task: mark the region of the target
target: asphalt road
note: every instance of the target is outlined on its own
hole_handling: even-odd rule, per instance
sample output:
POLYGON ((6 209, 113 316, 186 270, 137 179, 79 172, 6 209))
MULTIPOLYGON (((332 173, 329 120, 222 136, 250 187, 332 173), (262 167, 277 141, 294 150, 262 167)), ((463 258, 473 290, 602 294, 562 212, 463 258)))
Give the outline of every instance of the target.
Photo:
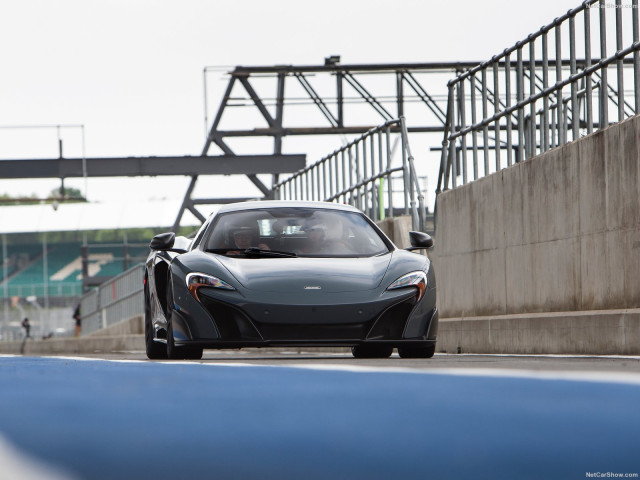
POLYGON ((138 352, 90 358, 0 356, 0 478, 49 478, 82 479, 210 478, 221 479, 561 479, 606 478, 606 474, 640 474, 640 358, 459 355, 439 355, 429 360, 356 360, 343 353, 231 352, 207 352, 203 362, 149 362, 138 352), (32 470, 39 461, 43 470, 32 470))
MULTIPOLYGON (((513 369, 537 371, 616 372, 640 372, 640 356, 601 356, 579 355, 493 355, 471 354, 436 354, 432 359, 401 359, 395 352, 390 359, 354 359, 347 349, 336 349, 332 352, 309 349, 294 350, 280 349, 263 350, 259 349, 248 349, 244 350, 205 350, 202 363, 210 363, 267 365, 276 366, 301 365, 326 365, 413 369, 513 369)), ((148 360, 143 352, 122 352, 122 353, 83 355, 88 358, 100 358, 118 360, 148 360)))

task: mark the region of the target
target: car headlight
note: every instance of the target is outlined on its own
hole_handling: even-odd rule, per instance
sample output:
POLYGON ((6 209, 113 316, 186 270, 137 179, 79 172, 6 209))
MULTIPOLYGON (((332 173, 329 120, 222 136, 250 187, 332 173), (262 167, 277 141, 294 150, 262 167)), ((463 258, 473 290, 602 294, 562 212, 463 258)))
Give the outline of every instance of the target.
POLYGON ((427 287, 427 274, 423 271, 416 271, 404 275, 400 277, 387 287, 387 290, 392 290, 409 287, 416 287, 418 291, 418 295, 417 302, 422 298, 427 287))
POLYGON ((236 290, 233 286, 214 276, 202 273, 189 273, 186 277, 186 284, 191 295, 199 301, 197 294, 197 289, 201 287, 208 287, 226 290, 236 290))

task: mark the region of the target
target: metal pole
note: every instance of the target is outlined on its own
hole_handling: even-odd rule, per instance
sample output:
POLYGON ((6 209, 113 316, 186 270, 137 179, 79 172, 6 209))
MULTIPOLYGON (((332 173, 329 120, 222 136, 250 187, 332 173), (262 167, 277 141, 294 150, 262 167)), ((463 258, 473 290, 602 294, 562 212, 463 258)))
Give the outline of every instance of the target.
MULTIPOLYGON (((571 94, 572 140, 574 141, 579 138, 580 114, 577 93, 577 85, 574 80, 571 84, 571 94)), ((577 70, 576 63, 575 40, 575 17, 571 16, 569 20, 569 30, 570 52, 570 75, 573 76, 577 70)))
MULTIPOLYGON (((624 95, 624 83, 623 60, 620 56, 617 61, 617 76, 618 102, 618 121, 621 122, 625 118, 624 105, 625 100, 624 95)), ((623 50, 622 13, 622 5, 621 0, 616 0, 616 47, 617 51, 623 50)))
MULTIPOLYGON (((518 45, 517 54, 517 81, 516 85, 517 89, 517 104, 524 100, 523 70, 522 49, 518 45)), ((518 108, 518 145, 516 162, 520 162, 524 160, 524 113, 523 108, 518 108)))
MULTIPOLYGON (((460 122, 461 127, 463 130, 466 126, 466 114, 465 107, 466 99, 464 87, 464 81, 458 83, 458 103, 459 111, 458 111, 460 122)), ((467 145, 466 140, 466 134, 461 137, 461 149, 462 166, 463 184, 467 184, 468 180, 466 148, 467 145)))
POLYGON ((407 159, 407 146, 405 140, 404 135, 401 135, 402 162, 403 170, 404 192, 404 214, 407 215, 409 214, 409 201, 410 203, 409 194, 410 182, 409 175, 409 171, 407 159))
MULTIPOLYGON (((494 92, 493 91, 494 101, 494 114, 497 115, 500 111, 499 81, 498 64, 497 60, 493 64, 494 92)), ((501 136, 500 131, 500 121, 498 118, 495 122, 494 127, 495 144, 494 148, 496 167, 496 171, 499 171, 501 168, 501 163, 500 152, 501 148, 500 141, 501 136)))
POLYGON ((44 307, 46 310, 48 316, 49 303, 48 280, 49 279, 48 272, 48 256, 47 237, 46 233, 43 233, 43 265, 44 295, 44 307))
MULTIPOLYGON (((537 131, 536 124, 537 123, 536 116, 536 104, 534 100, 529 104, 530 110, 530 127, 529 132, 528 153, 528 157, 532 157, 536 155, 537 151, 536 150, 537 143, 536 132, 537 131)), ((529 42, 529 97, 534 97, 536 87, 535 82, 536 78, 535 63, 535 42, 532 38, 529 42)))
MULTIPOLYGON (((472 150, 473 164, 474 180, 477 180, 479 178, 478 167, 478 152, 477 137, 477 133, 475 130, 471 132, 472 134, 472 150)), ((476 93, 475 74, 470 76, 471 102, 471 111, 472 125, 475 125, 477 120, 476 109, 476 93)))
MULTIPOLYGON (((601 79, 600 92, 600 129, 606 128, 609 124, 608 117, 608 93, 607 66, 601 69, 600 75, 601 79)), ((606 0, 600 0, 599 5, 600 35, 600 58, 603 59, 607 58, 606 50, 606 0)))
MULTIPOLYGON (((371 186, 371 206, 372 218, 378 220, 377 215, 378 210, 377 205, 377 200, 376 196, 377 190, 375 183, 373 180, 371 186)), ((369 138, 370 140, 370 145, 369 152, 370 150, 371 171, 371 175, 373 178, 376 174, 375 163, 375 149, 374 134, 371 134, 369 138)))
MULTIPOLYGON (((543 99, 543 105, 541 141, 541 148, 542 152, 549 150, 549 96, 545 95, 543 99)), ((547 90, 549 82, 548 61, 548 36, 546 32, 542 36, 543 76, 543 90, 547 90)))
MULTIPOLYGON (((586 100, 585 104, 586 110, 587 133, 589 134, 593 132, 593 118, 592 95, 592 82, 591 75, 586 76, 586 94, 585 92, 586 100)), ((591 54, 591 37, 590 16, 591 9, 587 8, 584 12, 585 38, 585 69, 590 68, 592 63, 591 54)))
MULTIPOLYGON (((390 172, 387 176, 388 198, 388 216, 393 218, 393 192, 392 177, 390 172)), ((387 172, 391 167, 391 148, 390 127, 387 127, 385 131, 386 143, 387 148, 386 155, 387 160, 386 165, 387 172)))
MULTIPOLYGON (((563 106, 562 102, 563 98, 562 88, 559 88, 556 92, 556 101, 557 109, 556 107, 557 119, 557 141, 556 146, 558 146, 562 143, 564 138, 563 125, 564 122, 562 117, 563 111, 563 106)), ((556 84, 562 81, 562 65, 561 30, 561 26, 557 25, 554 30, 555 30, 556 56, 556 84)))
POLYGON ((2 234, 2 239, 3 266, 3 279, 4 301, 4 322, 7 326, 9 322, 9 306, 8 283, 8 253, 6 234, 2 234))
MULTIPOLYGON (((508 53, 505 57, 505 83, 506 109, 510 108, 511 104, 511 81, 510 60, 510 56, 508 53)), ((512 116, 510 113, 507 117, 507 164, 509 167, 512 163, 513 146, 512 145, 512 116)))
MULTIPOLYGON (((487 75, 486 68, 483 68, 481 76, 482 80, 482 106, 483 120, 488 119, 488 104, 487 81, 487 75)), ((489 151, 488 144, 489 140, 488 135, 488 125, 483 126, 483 136, 484 170, 484 176, 488 176, 490 171, 489 162, 489 151)))
MULTIPOLYGON (((382 176, 379 180, 378 202, 379 214, 379 220, 384 220, 385 216, 384 201, 384 179, 382 176)), ((382 173, 384 169, 383 160, 383 142, 382 131, 379 131, 377 135, 378 135, 378 160, 379 172, 382 173)))
MULTIPOLYGON (((634 74, 634 86, 635 108, 635 115, 640 114, 640 52, 636 49, 633 54, 634 74)), ((632 13, 633 35, 633 43, 637 45, 640 40, 639 12, 638 11, 639 7, 638 0, 632 0, 632 13)))

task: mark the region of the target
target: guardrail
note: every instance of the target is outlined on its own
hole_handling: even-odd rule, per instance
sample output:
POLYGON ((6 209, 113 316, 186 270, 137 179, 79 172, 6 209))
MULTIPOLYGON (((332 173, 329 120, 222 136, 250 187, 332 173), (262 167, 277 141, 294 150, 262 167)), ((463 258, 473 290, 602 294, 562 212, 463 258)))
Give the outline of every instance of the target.
POLYGON ((640 54, 638 0, 624 5, 621 0, 588 0, 498 55, 448 82, 448 106, 437 192, 458 186, 460 175, 463 184, 603 128, 609 125, 610 108, 615 110, 618 122, 640 112, 640 54), (615 10, 614 32, 617 52, 607 55, 607 30, 612 28, 607 21, 607 11, 612 6, 615 10), (616 89, 608 83, 608 68, 614 64, 616 69, 616 89), (563 60, 563 42, 569 40, 569 60, 563 60), (600 58, 592 57, 592 43, 599 42, 600 58), (597 13, 599 29, 592 32, 592 19, 597 13), (633 85, 632 93, 625 90, 625 85, 633 85), (633 38, 625 44, 625 33, 633 38), (623 28, 630 23, 632 32, 623 28), (632 96, 634 100, 633 105, 626 100, 632 96), (470 111, 470 123, 466 115, 470 111), (598 93, 594 103, 594 92, 598 93))
POLYGON ((144 314, 143 271, 143 264, 139 264, 104 283, 82 296, 81 301, 82 335, 84 335, 109 326, 123 320, 144 314))
POLYGON ((414 159, 411 153, 404 116, 369 130, 358 138, 274 186, 275 198, 285 200, 303 200, 337 202, 353 205, 364 212, 375 221, 384 219, 385 215, 391 217, 395 211, 392 184, 392 174, 400 172, 404 185, 401 209, 406 214, 412 216, 412 229, 424 231, 426 215, 425 201, 414 166, 414 159), (400 143, 402 155, 402 165, 392 167, 393 149, 391 133, 400 132, 400 143), (387 186, 387 195, 385 196, 385 182, 387 186))

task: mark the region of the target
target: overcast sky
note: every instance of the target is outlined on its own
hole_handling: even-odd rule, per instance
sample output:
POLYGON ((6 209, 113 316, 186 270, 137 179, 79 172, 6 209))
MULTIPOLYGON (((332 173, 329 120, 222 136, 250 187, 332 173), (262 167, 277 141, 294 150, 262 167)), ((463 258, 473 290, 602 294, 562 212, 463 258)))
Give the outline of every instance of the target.
MULTIPOLYGON (((327 55, 340 54, 344 64, 473 60, 484 61, 579 4, 577 0, 466 0, 452 1, 404 0, 326 0, 322 2, 247 0, 230 1, 106 0, 0 0, 0 126, 66 124, 85 125, 86 156, 165 155, 200 154, 204 141, 202 68, 211 66, 295 64, 321 64, 327 55)), ((89 179, 88 190, 90 201, 104 201, 115 194, 118 198, 182 198, 188 181, 184 178, 104 180, 89 179)), ((56 157, 58 153, 56 130, 0 129, 0 158, 56 157)), ((44 196, 59 184, 58 180, 0 181, 0 193, 44 196)), ((79 128, 67 128, 62 130, 65 156, 80 156, 82 142, 79 128)), ((220 188, 219 176, 197 184, 202 196, 212 196, 211 190, 220 188)), ((227 81, 214 79, 209 86, 213 98, 222 93, 227 81)), ((327 153, 340 145, 339 139, 325 138, 327 153)), ((85 189, 82 180, 67 180, 67 185, 85 189)), ((243 187, 248 196, 257 192, 247 180, 243 187)))

